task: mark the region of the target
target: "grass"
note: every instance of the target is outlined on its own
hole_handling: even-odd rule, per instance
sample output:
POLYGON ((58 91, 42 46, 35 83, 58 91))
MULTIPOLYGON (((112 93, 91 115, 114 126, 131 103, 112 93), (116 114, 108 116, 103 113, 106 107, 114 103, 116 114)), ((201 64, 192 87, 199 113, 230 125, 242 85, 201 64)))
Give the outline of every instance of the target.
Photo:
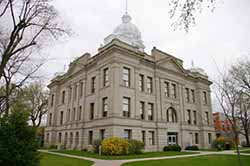
POLYGON ((78 159, 71 158, 59 156, 50 154, 42 153, 41 154, 41 165, 39 166, 90 166, 94 163, 91 161, 90 161, 78 159))
POLYGON ((192 154, 196 154, 192 152, 146 152, 142 154, 138 154, 117 156, 109 156, 103 155, 99 156, 98 154, 92 153, 81 151, 66 150, 64 151, 55 151, 55 152, 74 155, 81 156, 83 156, 93 158, 108 160, 118 160, 129 159, 144 158, 159 157, 168 156, 181 155, 192 154))
MULTIPOLYGON (((121 166, 162 166, 164 165, 169 166, 173 165, 171 166, 236 166, 240 165, 238 163, 237 156, 235 155, 209 155, 211 156, 194 157, 174 159, 156 160, 145 161, 137 162, 126 163, 121 166)), ((242 156, 243 166, 248 165, 250 162, 250 157, 244 156, 242 156)))

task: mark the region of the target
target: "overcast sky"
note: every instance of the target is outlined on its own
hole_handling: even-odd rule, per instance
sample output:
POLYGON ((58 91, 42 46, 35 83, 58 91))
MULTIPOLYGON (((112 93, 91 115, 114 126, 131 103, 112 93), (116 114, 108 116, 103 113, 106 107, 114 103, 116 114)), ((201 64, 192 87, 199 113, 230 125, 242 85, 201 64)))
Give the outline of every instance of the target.
MULTIPOLYGON (((250 26, 250 0, 217 0, 216 10, 212 13, 208 10, 204 10, 202 14, 198 16, 197 25, 191 29, 189 33, 180 30, 174 31, 170 24, 174 21, 169 19, 169 10, 168 0, 129 0, 128 4, 129 13, 132 17, 132 21, 140 30, 142 34, 142 38, 146 47, 146 52, 149 53, 154 46, 164 51, 184 60, 185 69, 191 67, 191 61, 193 60, 196 66, 202 67, 212 79, 216 79, 217 74, 216 63, 220 69, 229 64, 238 58, 244 56, 250 56, 250 36, 249 32, 250 26)), ((67 66, 72 60, 86 52, 88 52, 94 55, 105 37, 111 33, 115 27, 121 23, 121 17, 125 11, 125 0, 69 0, 71 1, 55 0, 54 5, 64 22, 72 29, 74 35, 63 42, 57 43, 45 51, 50 57, 51 60, 44 66, 43 74, 47 80, 50 80, 56 72, 63 72, 65 64, 67 66)))

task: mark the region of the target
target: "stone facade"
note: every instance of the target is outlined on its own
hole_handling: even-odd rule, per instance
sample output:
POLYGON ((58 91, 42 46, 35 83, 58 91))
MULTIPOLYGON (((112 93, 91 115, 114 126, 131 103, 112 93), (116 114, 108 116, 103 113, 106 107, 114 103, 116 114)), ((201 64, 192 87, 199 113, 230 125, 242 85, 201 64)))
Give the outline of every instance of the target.
POLYGON ((69 149, 82 149, 86 148, 95 140, 114 136, 140 140, 145 142, 146 151, 161 151, 163 147, 169 144, 179 144, 184 148, 189 145, 197 145, 202 148, 209 148, 215 136, 212 113, 210 94, 210 87, 211 83, 206 75, 198 72, 184 69, 182 60, 161 51, 156 48, 152 49, 151 56, 145 53, 140 51, 134 47, 114 38, 110 43, 99 49, 98 53, 92 57, 87 53, 82 56, 71 63, 68 70, 65 74, 55 77, 48 86, 50 90, 49 109, 47 119, 47 126, 45 130, 45 145, 63 145, 69 149))

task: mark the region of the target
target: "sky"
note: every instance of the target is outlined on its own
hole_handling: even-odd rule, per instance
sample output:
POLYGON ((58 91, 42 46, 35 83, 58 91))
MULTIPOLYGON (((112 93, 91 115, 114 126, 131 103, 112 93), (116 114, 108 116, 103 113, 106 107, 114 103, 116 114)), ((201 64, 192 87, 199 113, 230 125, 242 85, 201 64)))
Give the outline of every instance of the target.
MULTIPOLYGON (((142 38, 146 47, 146 52, 150 54, 152 48, 155 46, 159 49, 183 60, 186 69, 191 67, 191 62, 194 61, 195 66, 199 66, 205 70, 209 76, 211 80, 216 80, 218 76, 218 70, 223 70, 240 58, 250 56, 250 0, 244 0, 239 1, 235 0, 217 0, 216 7, 213 13, 205 8, 202 13, 197 15, 197 22, 195 26, 190 29, 189 34, 182 30, 175 30, 171 25, 174 20, 170 20, 169 13, 170 8, 168 0, 128 0, 128 11, 132 18, 132 22, 138 27, 142 34, 142 38)), ((105 37, 112 33, 113 29, 121 23, 121 17, 125 12, 125 0, 72 0, 68 1, 56 0, 53 3, 63 21, 72 30, 73 35, 62 41, 54 43, 43 52, 49 56, 49 60, 41 70, 43 78, 48 82, 58 72, 62 72, 66 70, 69 63, 86 52, 92 53, 92 55, 96 54, 105 37)))

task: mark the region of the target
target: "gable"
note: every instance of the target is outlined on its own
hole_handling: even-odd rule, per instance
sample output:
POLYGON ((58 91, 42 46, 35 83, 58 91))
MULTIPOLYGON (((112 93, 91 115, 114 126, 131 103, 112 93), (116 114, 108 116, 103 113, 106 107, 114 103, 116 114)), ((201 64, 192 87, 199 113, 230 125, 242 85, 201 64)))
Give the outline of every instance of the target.
POLYGON ((168 58, 161 60, 158 62, 157 61, 157 66, 170 70, 176 72, 181 73, 185 73, 185 69, 177 62, 172 58, 168 58))

